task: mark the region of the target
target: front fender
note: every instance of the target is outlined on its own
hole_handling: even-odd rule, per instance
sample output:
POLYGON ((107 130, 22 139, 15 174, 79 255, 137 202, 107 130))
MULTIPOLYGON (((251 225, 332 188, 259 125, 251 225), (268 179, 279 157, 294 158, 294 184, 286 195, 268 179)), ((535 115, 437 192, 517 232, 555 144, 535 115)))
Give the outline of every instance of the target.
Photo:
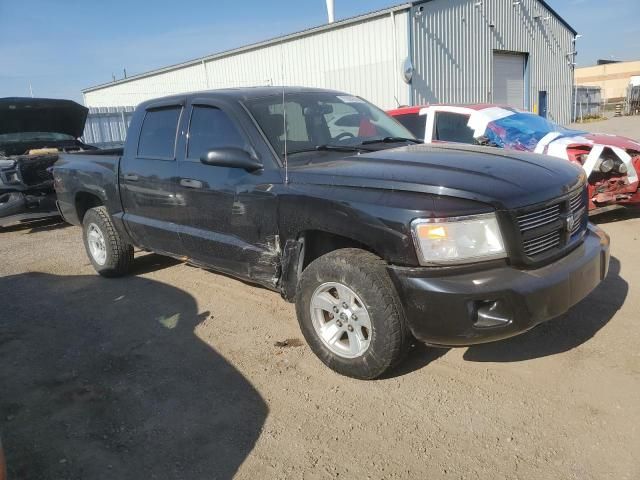
POLYGON ((314 230, 345 237, 363 245, 391 264, 402 265, 418 265, 410 229, 411 219, 426 215, 431 215, 434 209, 432 196, 416 193, 346 187, 310 185, 295 185, 289 187, 280 197, 280 230, 283 240, 297 238, 302 232, 314 230))

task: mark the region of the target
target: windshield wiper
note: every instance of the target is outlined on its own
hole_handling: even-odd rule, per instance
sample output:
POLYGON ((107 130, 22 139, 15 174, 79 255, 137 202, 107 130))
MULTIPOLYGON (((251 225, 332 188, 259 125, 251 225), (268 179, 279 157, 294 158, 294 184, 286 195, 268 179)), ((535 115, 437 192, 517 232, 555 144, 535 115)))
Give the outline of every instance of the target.
POLYGON ((409 142, 418 144, 419 143, 424 143, 421 141, 413 138, 397 137, 389 136, 387 137, 379 138, 362 141, 361 145, 365 145, 379 143, 394 143, 409 142))
POLYGON ((321 151, 331 151, 346 152, 371 151, 370 149, 366 149, 361 146, 335 145, 325 144, 323 145, 318 145, 312 148, 303 149, 291 151, 287 151, 288 155, 321 151))

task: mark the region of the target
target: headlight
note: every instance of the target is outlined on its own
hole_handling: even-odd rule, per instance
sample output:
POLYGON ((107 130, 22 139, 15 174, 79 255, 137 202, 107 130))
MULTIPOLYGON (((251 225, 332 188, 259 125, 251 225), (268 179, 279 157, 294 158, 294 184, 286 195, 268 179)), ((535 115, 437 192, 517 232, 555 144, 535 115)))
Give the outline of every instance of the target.
POLYGON ((614 163, 615 164, 613 160, 609 158, 607 158, 601 160, 600 166, 599 168, 602 173, 607 173, 611 172, 614 167, 614 163))
POLYGON ((10 168, 14 167, 16 163, 14 160, 6 159, 0 159, 0 168, 10 168))
POLYGON ((498 223, 494 213, 461 217, 430 219, 416 219, 411 223, 413 236, 419 259, 422 265, 447 265, 468 263, 506 257, 506 252, 498 223))
POLYGON ((624 175, 624 174, 628 173, 628 169, 626 165, 623 163, 621 162, 617 164, 616 168, 617 172, 624 175))

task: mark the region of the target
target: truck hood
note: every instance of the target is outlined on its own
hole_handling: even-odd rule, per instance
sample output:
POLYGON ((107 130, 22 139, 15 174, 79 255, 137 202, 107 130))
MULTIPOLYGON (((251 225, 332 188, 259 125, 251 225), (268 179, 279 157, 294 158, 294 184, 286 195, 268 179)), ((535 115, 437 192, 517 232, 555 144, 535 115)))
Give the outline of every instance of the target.
POLYGON ((408 191, 463 198, 493 205, 497 209, 512 209, 544 202, 563 195, 584 184, 586 180, 583 170, 567 161, 549 156, 479 147, 456 145, 416 145, 351 156, 337 160, 335 158, 289 168, 291 182, 408 191))
POLYGON ((28 132, 48 132, 66 134, 78 138, 82 136, 88 112, 87 108, 75 102, 67 100, 18 97, 0 98, 0 134, 28 132))

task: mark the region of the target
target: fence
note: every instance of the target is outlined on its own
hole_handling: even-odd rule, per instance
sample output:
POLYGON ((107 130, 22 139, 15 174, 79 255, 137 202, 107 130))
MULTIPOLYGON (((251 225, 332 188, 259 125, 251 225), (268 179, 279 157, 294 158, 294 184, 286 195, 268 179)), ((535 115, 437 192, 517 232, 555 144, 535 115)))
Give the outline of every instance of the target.
POLYGON ((100 148, 110 148, 122 146, 126 139, 126 134, 135 107, 99 107, 97 108, 90 108, 85 127, 82 139, 85 143, 96 146, 100 148))
POLYGON ((573 106, 574 105, 573 121, 582 121, 587 118, 597 118, 603 116, 604 112, 605 106, 602 100, 602 96, 601 87, 581 86, 576 86, 574 90, 573 106))
POLYGON ((625 113, 628 115, 640 115, 640 85, 629 85, 627 92, 626 106, 625 113))

